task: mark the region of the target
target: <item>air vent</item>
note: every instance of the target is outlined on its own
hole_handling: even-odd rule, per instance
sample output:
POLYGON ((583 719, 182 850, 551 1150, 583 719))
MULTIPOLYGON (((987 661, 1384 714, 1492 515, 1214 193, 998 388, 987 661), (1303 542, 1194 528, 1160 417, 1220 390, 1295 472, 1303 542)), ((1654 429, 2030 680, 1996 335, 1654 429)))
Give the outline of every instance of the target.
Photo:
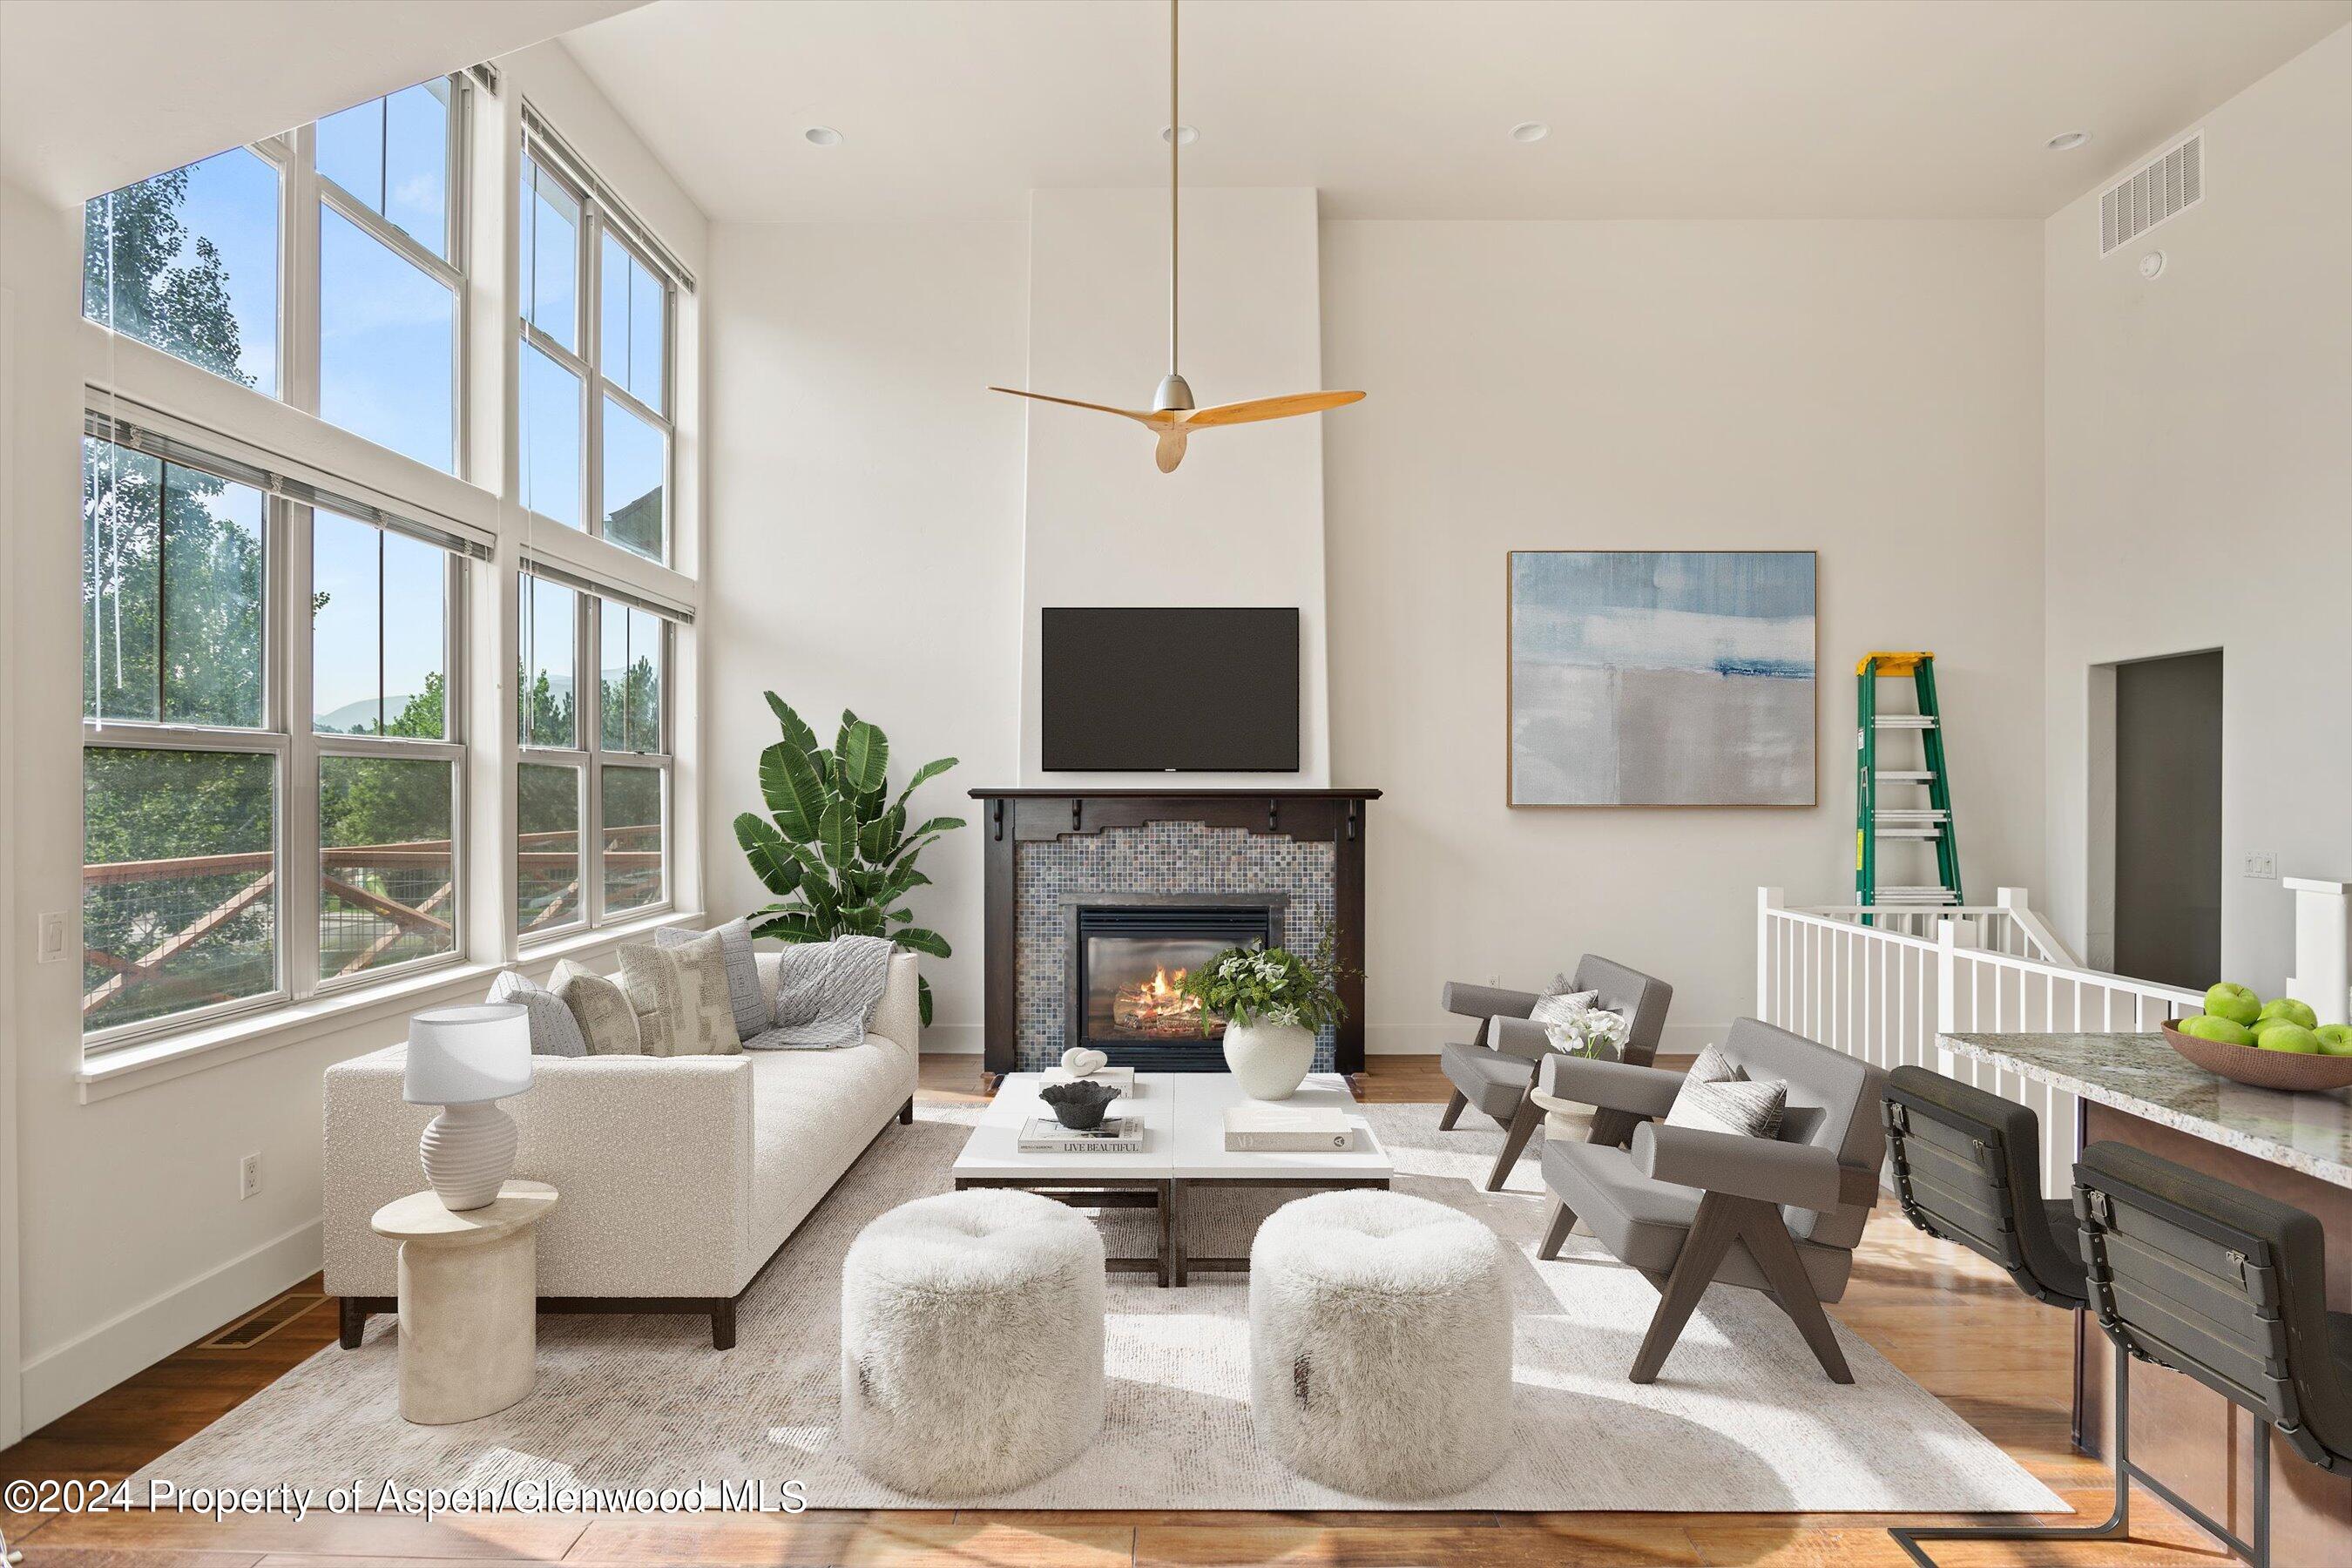
POLYGON ((2202 132, 2191 136, 2106 191, 2101 200, 2101 254, 2103 258, 2200 201, 2203 194, 2202 132))

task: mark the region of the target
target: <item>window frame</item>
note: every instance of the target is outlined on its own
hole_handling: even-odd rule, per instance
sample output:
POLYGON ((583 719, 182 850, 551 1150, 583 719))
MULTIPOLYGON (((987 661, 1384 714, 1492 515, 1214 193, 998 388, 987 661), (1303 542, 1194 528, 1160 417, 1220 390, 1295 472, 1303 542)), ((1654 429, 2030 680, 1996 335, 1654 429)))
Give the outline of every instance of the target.
MULTIPOLYGON (((513 731, 518 738, 517 764, 571 767, 580 776, 581 911, 576 919, 542 928, 523 928, 519 910, 508 911, 516 923, 517 950, 526 952, 541 943, 671 912, 676 909, 675 784, 676 764, 671 685, 677 625, 670 616, 649 610, 661 628, 659 666, 662 692, 656 717, 658 751, 607 751, 602 744, 604 669, 602 663, 603 618, 606 605, 631 606, 592 587, 534 573, 527 563, 519 575, 517 612, 533 580, 542 580, 572 591, 577 605, 572 625, 575 745, 567 749, 536 744, 523 737, 522 693, 518 690, 513 731), (657 770, 661 782, 661 894, 656 900, 613 912, 604 906, 603 775, 608 766, 657 770)), ((520 854, 518 805, 516 853, 520 854)))
MULTIPOLYGON (((453 695, 464 689, 467 607, 471 575, 461 552, 444 548, 447 601, 444 639, 445 738, 437 742, 387 737, 320 736, 313 732, 310 621, 311 522, 317 508, 266 489, 262 492, 263 589, 260 725, 253 729, 158 721, 81 718, 81 750, 142 750, 266 755, 272 759, 275 984, 268 991, 81 1033, 83 1059, 245 1016, 277 1010, 467 960, 467 805, 469 770, 464 703, 453 695), (452 768, 450 951, 331 977, 320 977, 320 759, 330 754, 440 759, 452 768)), ((188 454, 158 460, 251 487, 232 460, 217 458, 210 465, 188 454)))
MULTIPOLYGON (((574 374, 582 385, 582 533, 610 542, 605 527, 604 484, 604 399, 607 395, 657 432, 662 439, 662 530, 657 553, 647 558, 627 545, 612 542, 633 557, 675 570, 677 437, 675 418, 649 405, 621 384, 603 373, 603 241, 609 237, 657 282, 661 289, 661 401, 667 410, 677 406, 676 334, 678 281, 636 237, 633 226, 617 218, 589 182, 574 178, 566 157, 525 129, 520 158, 577 202, 582 211, 574 281, 574 337, 580 350, 567 349, 524 315, 520 243, 509 247, 509 282, 514 307, 509 313, 518 348, 513 405, 520 454, 520 347, 527 343, 574 374)), ((530 515, 559 529, 570 526, 534 510, 530 515)), ((512 183, 520 201, 520 180, 512 183)))

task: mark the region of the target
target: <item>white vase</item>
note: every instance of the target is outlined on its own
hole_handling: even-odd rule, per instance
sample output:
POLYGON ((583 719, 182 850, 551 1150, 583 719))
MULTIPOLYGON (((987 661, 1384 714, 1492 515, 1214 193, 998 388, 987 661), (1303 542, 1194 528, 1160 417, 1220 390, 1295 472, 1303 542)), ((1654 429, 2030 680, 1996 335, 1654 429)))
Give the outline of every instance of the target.
POLYGON ((1282 1100, 1293 1095, 1312 1066, 1316 1042, 1315 1033, 1300 1026, 1269 1023, 1241 1024, 1229 1022, 1223 1033, 1223 1053, 1228 1068, 1249 1098, 1265 1100, 1282 1100))

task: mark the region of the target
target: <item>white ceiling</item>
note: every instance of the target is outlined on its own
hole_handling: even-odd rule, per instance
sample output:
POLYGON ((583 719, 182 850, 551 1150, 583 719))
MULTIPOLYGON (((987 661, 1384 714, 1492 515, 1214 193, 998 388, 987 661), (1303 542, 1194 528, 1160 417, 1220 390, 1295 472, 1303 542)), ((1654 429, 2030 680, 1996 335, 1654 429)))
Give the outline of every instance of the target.
MULTIPOLYGON (((1197 0, 1184 8, 1184 120, 1202 132, 1184 158, 1188 182, 1318 186, 1326 216, 1361 217, 2042 216, 2352 17, 2349 0, 1197 0), (2051 135, 2077 128, 2094 132, 2088 147, 2063 156, 2044 150, 2051 135), (1526 119, 1549 122, 1549 140, 1521 146, 1507 133, 1526 119)), ((1019 216, 1031 187, 1141 184, 1165 176, 1166 6, 1160 0, 660 1, 569 35, 564 42, 713 219, 803 220, 1019 216), (846 140, 827 150, 803 141, 810 124, 836 127, 846 140)))
POLYGON ((504 54, 641 4, 644 0, 512 0, 467 5, 427 0, 0 0, 0 172, 54 200, 76 201, 290 127, 433 76, 504 54))

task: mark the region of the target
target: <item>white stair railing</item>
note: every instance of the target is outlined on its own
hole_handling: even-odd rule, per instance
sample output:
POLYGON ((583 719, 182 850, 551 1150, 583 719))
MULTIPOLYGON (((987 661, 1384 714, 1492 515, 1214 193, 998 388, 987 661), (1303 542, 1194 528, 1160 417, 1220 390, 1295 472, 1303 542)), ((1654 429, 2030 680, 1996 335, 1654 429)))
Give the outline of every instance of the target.
POLYGON ((1758 1017, 1882 1067, 1922 1065, 2034 1109, 2042 1125, 2044 1192, 2060 1195, 2070 1190, 2078 1141, 2076 1098, 2017 1074, 1939 1048, 1937 1036, 1958 1033, 2151 1033, 2162 1020, 2200 1011, 2202 996, 2181 989, 2082 968, 2032 910, 2025 889, 2004 889, 1996 906, 1895 910, 1789 908, 1780 889, 1759 889, 1758 1017), (1881 917, 1874 924, 1860 923, 1864 911, 1881 917))

